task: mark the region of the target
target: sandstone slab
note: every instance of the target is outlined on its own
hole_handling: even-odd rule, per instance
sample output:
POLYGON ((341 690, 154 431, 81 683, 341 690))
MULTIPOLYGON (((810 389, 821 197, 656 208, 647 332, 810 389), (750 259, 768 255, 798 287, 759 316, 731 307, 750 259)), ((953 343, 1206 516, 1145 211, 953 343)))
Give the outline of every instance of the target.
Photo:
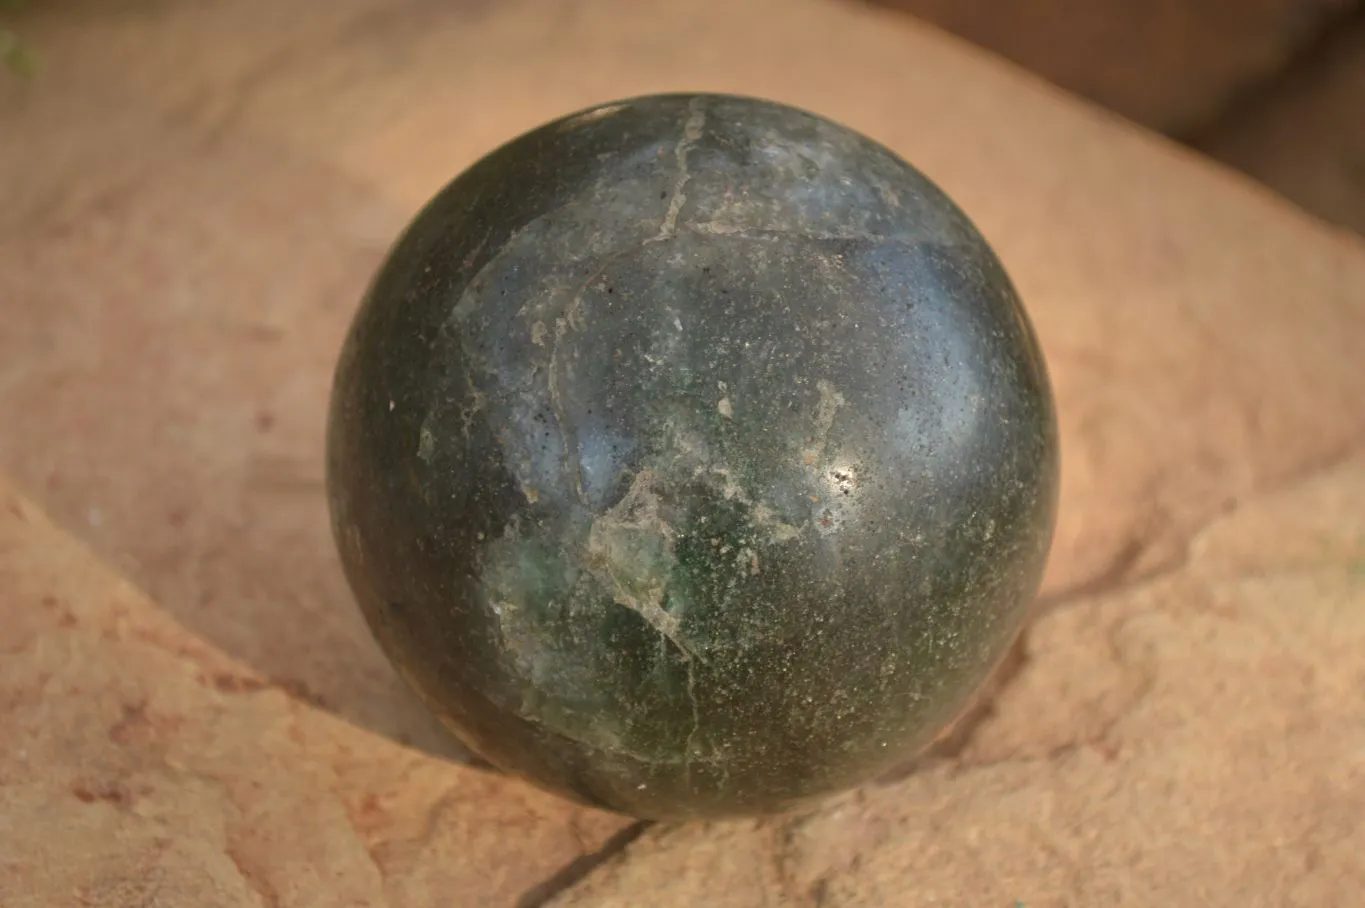
POLYGON ((1315 477, 1359 454, 1365 434, 1359 367, 1365 311, 1365 250, 1241 178, 1121 124, 901 16, 812 0, 652 9, 618 0, 574 4, 276 3, 248 1, 45 8, 25 28, 45 60, 38 80, 0 89, 7 140, 0 146, 0 461, 60 523, 151 594, 168 619, 30 515, 7 522, 3 646, 5 751, 1 853, 21 855, 25 895, 41 904, 73 902, 72 888, 104 886, 106 905, 146 902, 136 869, 163 866, 189 905, 270 903, 247 880, 268 875, 280 905, 327 903, 341 892, 423 905, 421 880, 461 874, 450 885, 503 904, 615 834, 479 774, 464 775, 325 715, 437 752, 452 752, 371 643, 334 562, 321 484, 322 428, 331 368, 353 306, 397 228, 448 177, 518 130, 604 98, 679 88, 761 94, 826 113, 887 143, 936 180, 973 216, 1010 270, 1035 321, 1057 389, 1064 461, 1060 523, 1042 603, 1056 609, 1026 640, 1027 659, 949 761, 790 826, 662 829, 571 899, 621 900, 629 890, 676 900, 728 878, 731 904, 761 904, 725 864, 770 872, 783 893, 869 903, 932 891, 1044 902, 1118 891, 1214 905, 1245 890, 1204 891, 1244 870, 1268 886, 1261 903, 1345 903, 1361 889, 1341 848, 1359 848, 1340 819, 1360 790, 1349 742, 1355 709, 1350 516, 1332 508, 1356 500, 1350 472, 1315 477), (367 792, 393 806, 387 833, 354 831, 367 792), (526 845, 495 850, 486 832, 522 823, 526 845), (365 849, 393 857, 385 883, 364 862, 365 849), (181 717, 178 729, 135 720, 144 697, 148 714, 181 717), (291 891, 302 866, 336 869, 291 891), (1303 553, 1303 540, 1326 540, 1322 563, 1303 553), (263 871, 233 871, 230 850, 263 871), (128 708, 138 729, 111 734, 128 708), (1246 749, 1246 767, 1226 760, 1229 746, 1246 749), (1274 499, 1276 518, 1246 517, 1274 499))
POLYGON ((408 216, 454 173, 515 132, 605 98, 685 87, 761 94, 826 113, 888 144, 933 178, 969 213, 1001 256, 1036 324, 1056 387, 1064 453, 1060 522, 1043 594, 1048 601, 1177 563, 1192 532, 1239 498, 1340 456, 1365 438, 1357 361, 1365 252, 1240 179, 1057 96, 1053 91, 893 14, 811 0, 782 3, 780 16, 761 3, 652 10, 615 0, 552 7, 526 1, 488 7, 354 0, 321 8, 250 1, 38 16, 28 30, 46 53, 42 80, 6 90, 4 114, 25 142, 0 145, 0 176, 13 203, 0 216, 0 290, 9 311, 0 335, 0 461, 53 513, 196 633, 265 674, 384 734, 454 753, 382 659, 343 586, 329 534, 322 485, 322 433, 331 373, 345 327, 380 257, 408 216))
POLYGON ((461 904, 509 904, 627 827, 621 817, 587 811, 499 776, 442 761, 374 736, 316 709, 192 636, 49 520, 5 480, 0 489, 0 736, 7 744, 0 753, 0 905, 29 906, 420 905, 448 899, 461 904))

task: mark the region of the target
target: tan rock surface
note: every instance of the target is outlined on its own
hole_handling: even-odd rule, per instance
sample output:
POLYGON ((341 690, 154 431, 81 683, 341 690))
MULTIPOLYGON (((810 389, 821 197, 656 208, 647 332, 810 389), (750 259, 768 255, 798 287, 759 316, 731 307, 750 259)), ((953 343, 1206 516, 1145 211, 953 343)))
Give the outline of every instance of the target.
MULTIPOLYGON (((1019 837, 1067 832, 1054 848, 1136 867, 1137 891, 1208 904, 1189 868, 1207 861, 1216 880, 1266 828, 1220 844, 1200 831, 1232 829, 1226 793, 1248 785, 1263 811, 1282 817, 1278 779, 1198 776, 1226 742, 1295 740, 1305 784, 1344 803, 1358 776, 1319 776, 1334 745, 1324 733, 1274 725, 1296 696, 1322 717, 1346 716, 1352 701, 1327 661, 1256 698, 1238 692, 1257 677, 1204 644, 1217 617, 1202 597, 1237 572, 1173 574, 1218 515, 1357 453, 1365 440, 1360 358, 1365 327, 1365 250, 1240 179, 1069 101, 1035 81, 892 14, 810 0, 654 6, 610 0, 568 4, 219 1, 49 10, 25 26, 46 61, 39 81, 0 89, 0 459, 56 518, 142 586, 205 646, 178 631, 163 634, 382 734, 439 750, 449 747, 401 689, 355 613, 334 562, 321 486, 321 428, 332 359, 360 290, 395 231, 432 190, 488 147, 548 117, 609 97, 682 87, 760 93, 828 113, 889 143, 953 193, 993 240, 1032 310, 1055 376, 1065 445, 1062 517, 1044 599, 1065 606, 1028 638, 1034 656, 952 763, 796 826, 807 843, 765 852, 747 827, 659 832, 693 844, 662 851, 652 838, 589 890, 618 901, 628 880, 659 887, 694 879, 664 854, 713 876, 767 853, 805 860, 781 885, 892 905, 914 869, 906 850, 942 855, 937 886, 984 884, 982 869, 1039 858, 1000 839, 968 861, 970 835, 1013 790, 1019 837), (1124 652, 1167 669, 1133 710, 1135 671, 1099 647, 1119 614, 1136 635, 1124 652), (1168 856, 1142 836, 1192 834, 1185 863, 1160 887, 1141 869, 1168 856), (1093 747, 1052 754, 1122 718, 1131 723, 1112 762, 1093 747), (948 804, 931 840, 904 837, 926 815, 915 798, 948 804), (1178 722, 1187 703, 1204 704, 1219 724, 1199 735, 1178 722), (1219 782, 1211 798, 1182 805, 1186 781, 1219 782), (1140 732, 1174 744, 1167 765, 1144 751, 1140 732), (1084 851, 1090 833, 1128 844, 1130 851, 1084 851), (1033 713, 1049 697, 1068 708, 1033 713)), ((571 832, 577 813, 551 811, 513 850, 471 845, 502 811, 526 810, 504 783, 415 756, 265 690, 234 698, 187 677, 201 670, 94 632, 111 595, 97 583, 72 593, 77 629, 5 589, 0 615, 0 671, 29 671, 0 722, 28 721, 54 764, 5 786, 0 835, 29 836, 25 860, 59 886, 64 866, 152 866, 186 877, 226 856, 229 819, 279 880, 318 865, 356 873, 344 827, 319 819, 368 786, 392 793, 395 852, 387 893, 391 905, 426 904, 401 889, 426 873, 483 874, 511 893, 601 839, 571 832), (52 806, 118 808, 91 788, 92 805, 70 794, 76 771, 116 781, 144 764, 105 741, 124 708, 165 687, 194 733, 177 753, 200 769, 152 779, 147 811, 165 823, 79 832, 89 851, 63 849, 52 806), (484 794, 459 799, 435 839, 420 832, 445 786, 473 786, 484 794), (347 736, 370 768, 349 777, 328 735, 347 736), (268 803, 236 792, 239 776, 278 792, 268 803), (287 828, 310 835, 297 847, 272 838, 287 828), (296 742, 286 731, 293 721, 319 730, 296 742), (126 671, 131 687, 102 692, 126 671)), ((1334 599, 1308 596, 1304 647, 1346 645, 1320 629, 1334 599)), ((1064 874, 1015 898, 1100 892, 1097 881, 1064 874)), ((1305 813, 1284 830, 1286 851, 1330 812, 1300 798, 1305 813)), ((272 904, 244 891, 174 904, 272 904)), ((1323 905, 1347 891, 1329 872, 1284 877, 1325 882, 1323 905)), ((1242 638, 1227 638, 1276 666, 1291 657, 1242 638)), ((289 893, 277 890, 279 905, 345 903, 289 893)), ((372 892, 360 876, 315 892, 372 892)), ((150 730, 147 748, 174 749, 171 731, 150 730)), ((1320 866, 1336 867, 1329 825, 1320 866)), ((82 575, 79 560, 44 576, 82 575)), ((1289 766, 1269 751, 1254 766, 1289 766)), ((747 892, 732 874, 731 905, 747 892)), ((142 605, 139 619, 171 626, 142 605)))
POLYGON ((151 13, 87 12, 36 20, 29 29, 46 60, 43 78, 7 99, 5 115, 25 142, 0 144, 7 217, 0 228, 0 291, 9 303, 0 344, 0 464, 191 629, 262 672, 373 729, 432 748, 446 747, 372 645, 336 569, 321 486, 321 424, 335 350, 366 279, 404 219, 455 171, 516 130, 605 97, 687 86, 766 94, 828 112, 890 143, 955 195, 997 246, 1035 317, 1058 388, 1065 455, 1062 517, 1045 595, 1054 598, 1174 563, 1192 531, 1235 499, 1340 455, 1365 437, 1365 399, 1358 391, 1359 322, 1365 254, 1236 179, 1060 99, 1051 91, 891 14, 806 0, 736 6, 715 0, 661 9, 615 0, 561 6, 524 2, 485 7, 358 0, 327 4, 170 3, 151 13))
POLYGON ((819 905, 823 907, 904 905, 1151 906, 1343 906, 1356 904, 1365 888, 1365 569, 1365 461, 1356 460, 1279 492, 1259 497, 1213 522, 1193 540, 1189 562, 1166 576, 1057 610, 1042 618, 1029 636, 1028 661, 959 760, 933 765, 908 778, 865 790, 810 816, 794 820, 653 828, 615 860, 552 904, 559 906, 636 906, 695 906, 819 905))
POLYGON ((229 906, 508 904, 586 852, 595 851, 627 824, 617 817, 578 808, 500 776, 440 761, 390 743, 316 710, 192 637, 0 480, 0 755, 0 905, 10 908, 58 908, 62 906, 229 906))

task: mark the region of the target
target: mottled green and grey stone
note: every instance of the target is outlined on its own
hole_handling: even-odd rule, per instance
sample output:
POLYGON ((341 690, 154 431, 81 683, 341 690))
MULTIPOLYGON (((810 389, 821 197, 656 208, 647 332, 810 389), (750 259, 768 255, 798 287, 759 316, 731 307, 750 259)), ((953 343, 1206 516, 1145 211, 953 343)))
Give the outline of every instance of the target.
POLYGON ((493 764, 583 801, 654 819, 779 811, 867 780, 913 755, 958 714, 1012 640, 1039 581, 1052 535, 1057 488, 1056 422, 1045 367, 1027 319, 1001 265, 966 217, 926 178, 880 145, 823 119, 783 106, 739 97, 670 95, 630 100, 575 114, 518 138, 481 160, 434 197, 396 244, 359 310, 338 366, 329 428, 328 480, 336 537, 349 580, 379 641, 406 678, 459 736, 493 764))

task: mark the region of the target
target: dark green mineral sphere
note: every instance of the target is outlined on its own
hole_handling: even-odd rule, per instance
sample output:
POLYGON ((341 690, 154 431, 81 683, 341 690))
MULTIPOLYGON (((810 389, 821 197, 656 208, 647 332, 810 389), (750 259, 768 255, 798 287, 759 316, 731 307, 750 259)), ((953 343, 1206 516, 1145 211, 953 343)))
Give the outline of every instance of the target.
POLYGON ((1039 582, 1052 536, 1058 481, 1056 419, 1044 362, 1024 310, 999 262, 972 224, 938 188, 887 149, 830 121, 779 104, 725 95, 664 95, 612 103, 566 117, 510 141, 455 178, 417 215, 384 262, 355 319, 336 372, 328 437, 328 485, 336 540, 350 584, 380 644, 407 680, 461 740, 494 765, 578 800, 647 818, 709 817, 779 811, 869 780, 913 756, 954 719, 1012 641, 1039 582))

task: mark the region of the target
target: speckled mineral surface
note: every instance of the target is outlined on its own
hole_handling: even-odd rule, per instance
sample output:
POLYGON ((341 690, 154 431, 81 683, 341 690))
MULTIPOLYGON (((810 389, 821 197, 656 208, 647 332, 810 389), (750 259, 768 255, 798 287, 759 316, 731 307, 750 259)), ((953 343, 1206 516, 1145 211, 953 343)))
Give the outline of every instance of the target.
POLYGON ((914 754, 959 713, 1013 638, 1040 577, 1053 532, 1058 462, 1055 419, 1046 370, 1024 311, 1000 263, 966 217, 920 173, 871 140, 816 116, 766 101, 715 95, 667 95, 611 103, 552 122, 495 150, 438 193, 397 242, 359 310, 337 368, 328 441, 328 479, 336 538, 353 589, 382 646, 421 696, 464 741, 494 764, 571 797, 647 818, 701 817, 782 810, 862 782, 914 754))

